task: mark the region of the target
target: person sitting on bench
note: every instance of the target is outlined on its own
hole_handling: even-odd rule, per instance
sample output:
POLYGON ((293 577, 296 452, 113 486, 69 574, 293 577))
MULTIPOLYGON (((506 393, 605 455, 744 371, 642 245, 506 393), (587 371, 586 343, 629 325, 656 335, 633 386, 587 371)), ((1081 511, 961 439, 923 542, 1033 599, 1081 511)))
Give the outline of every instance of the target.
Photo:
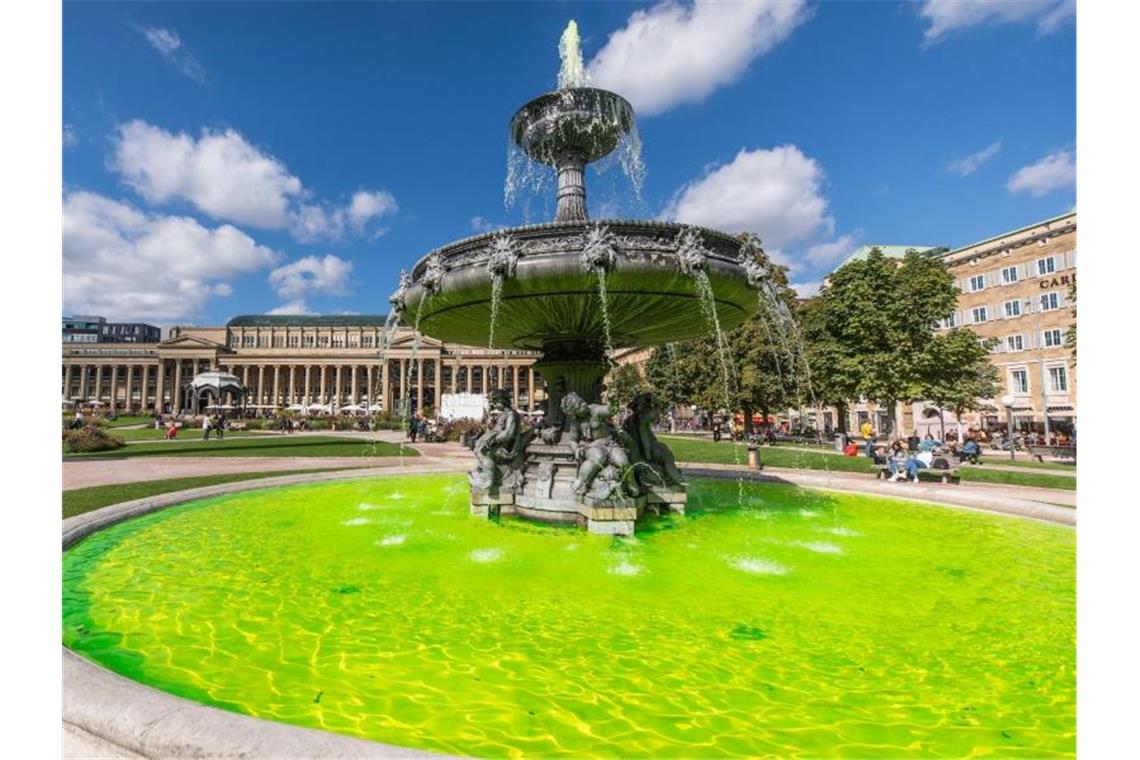
POLYGON ((972 438, 967 438, 962 447, 956 453, 960 464, 968 460, 976 465, 979 461, 979 457, 981 452, 977 442, 972 438))

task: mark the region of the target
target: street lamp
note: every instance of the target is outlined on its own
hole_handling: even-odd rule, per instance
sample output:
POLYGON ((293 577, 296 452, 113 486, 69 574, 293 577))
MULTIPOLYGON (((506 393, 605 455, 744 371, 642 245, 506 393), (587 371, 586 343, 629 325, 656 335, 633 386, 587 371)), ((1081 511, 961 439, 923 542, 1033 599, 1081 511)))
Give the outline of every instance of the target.
POLYGON ((1011 461, 1015 459, 1015 454, 1013 432, 1013 406, 1016 400, 1014 396, 1010 394, 1006 394, 1001 399, 1002 405, 1006 408, 1007 414, 1007 439, 1008 439, 1011 461))

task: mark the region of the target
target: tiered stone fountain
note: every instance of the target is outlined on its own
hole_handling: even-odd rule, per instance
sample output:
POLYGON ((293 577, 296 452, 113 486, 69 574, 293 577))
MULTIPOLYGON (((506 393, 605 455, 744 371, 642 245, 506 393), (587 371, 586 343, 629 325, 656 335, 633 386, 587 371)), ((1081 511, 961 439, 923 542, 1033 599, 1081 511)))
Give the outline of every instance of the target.
POLYGON ((685 485, 669 451, 650 431, 657 414, 651 395, 638 396, 617 425, 609 405, 602 403, 603 379, 610 367, 607 351, 686 340, 737 326, 756 311, 760 272, 739 239, 711 229, 656 221, 588 219, 584 167, 611 153, 634 128, 634 109, 614 92, 585 86, 572 21, 562 43, 563 67, 559 89, 540 96, 520 108, 510 122, 510 138, 527 156, 558 171, 557 212, 552 223, 511 228, 450 243, 423 257, 391 299, 394 310, 423 333, 453 343, 541 351, 542 357, 534 366, 544 380, 548 403, 541 429, 527 429, 505 392, 491 393, 492 422, 475 444, 477 463, 470 476, 473 515, 514 514, 547 521, 576 522, 597 533, 631 534, 644 509, 685 511, 685 485))

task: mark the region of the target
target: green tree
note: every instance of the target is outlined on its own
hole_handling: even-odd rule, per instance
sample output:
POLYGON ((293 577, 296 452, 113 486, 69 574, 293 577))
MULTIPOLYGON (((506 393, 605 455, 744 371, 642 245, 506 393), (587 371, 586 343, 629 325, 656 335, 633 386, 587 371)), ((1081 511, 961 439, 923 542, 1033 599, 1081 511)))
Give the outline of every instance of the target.
POLYGON ((887 409, 892 423, 897 403, 916 400, 922 397, 927 348, 931 343, 937 323, 951 314, 956 305, 958 292, 951 276, 939 259, 910 249, 901 261, 886 258, 877 247, 863 260, 848 263, 832 274, 830 281, 819 296, 821 314, 812 316, 822 321, 813 329, 822 330, 826 337, 814 353, 825 357, 819 368, 827 386, 847 391, 851 398, 864 398, 887 409))
MULTIPOLYGON (((983 400, 995 397, 998 390, 998 372, 990 360, 990 349, 999 342, 994 338, 981 340, 972 330, 954 329, 945 334, 933 336, 924 353, 923 378, 921 384, 921 395, 942 410, 951 409, 958 421, 958 441, 964 440, 961 418, 968 411, 983 409, 989 405, 983 400)), ((945 425, 943 419, 941 436, 945 441, 945 425)))
POLYGON ((606 391, 606 400, 615 411, 625 406, 639 393, 647 389, 647 386, 643 379, 640 371, 635 364, 622 364, 612 369, 606 391))
POLYGON ((715 337, 711 335, 700 339, 656 348, 646 365, 646 378, 659 398, 671 405, 696 405, 709 410, 726 409, 743 413, 746 431, 751 432, 753 414, 758 411, 766 417, 773 411, 795 402, 806 376, 807 366, 799 350, 798 328, 794 324, 796 297, 788 282, 786 270, 773 264, 754 238, 742 236, 745 252, 762 269, 768 288, 758 313, 725 335, 725 352, 729 377, 727 390, 715 337))

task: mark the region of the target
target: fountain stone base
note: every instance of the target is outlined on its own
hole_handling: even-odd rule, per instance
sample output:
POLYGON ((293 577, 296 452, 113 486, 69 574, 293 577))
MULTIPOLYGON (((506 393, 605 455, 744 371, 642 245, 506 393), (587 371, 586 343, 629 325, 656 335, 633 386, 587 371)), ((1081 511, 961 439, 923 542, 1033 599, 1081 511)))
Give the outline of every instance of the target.
POLYGON ((470 512, 475 516, 489 518, 501 515, 515 515, 538 521, 578 525, 592 533, 611 535, 633 535, 636 522, 647 510, 657 515, 669 511, 685 514, 686 488, 666 447, 655 439, 649 428, 658 416, 649 394, 642 394, 631 403, 628 415, 620 428, 611 426, 609 405, 587 403, 572 390, 561 396, 556 423, 537 430, 522 430, 518 413, 510 407, 506 393, 492 395, 493 419, 474 447, 478 463, 471 473, 470 512))

